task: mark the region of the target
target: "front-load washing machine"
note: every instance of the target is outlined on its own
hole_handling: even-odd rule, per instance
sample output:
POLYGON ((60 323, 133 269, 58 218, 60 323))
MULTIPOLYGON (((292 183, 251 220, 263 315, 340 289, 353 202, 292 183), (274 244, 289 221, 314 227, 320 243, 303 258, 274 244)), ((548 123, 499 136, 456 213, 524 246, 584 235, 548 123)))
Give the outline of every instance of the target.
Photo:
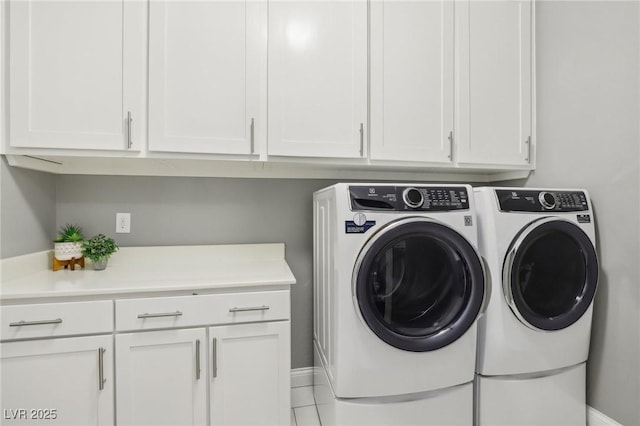
POLYGON ((476 248, 477 236, 473 194, 470 185, 454 185, 341 183, 314 193, 314 394, 322 425, 470 425, 473 418, 473 383, 476 348, 476 321, 483 305, 485 291, 484 269, 476 248))
POLYGON ((585 190, 573 190, 477 187, 474 192, 478 214, 480 252, 485 259, 492 290, 486 311, 479 322, 476 391, 476 425, 586 425, 585 385, 585 367, 589 348, 593 301, 598 281, 598 262, 596 253, 594 219, 588 194, 585 190))

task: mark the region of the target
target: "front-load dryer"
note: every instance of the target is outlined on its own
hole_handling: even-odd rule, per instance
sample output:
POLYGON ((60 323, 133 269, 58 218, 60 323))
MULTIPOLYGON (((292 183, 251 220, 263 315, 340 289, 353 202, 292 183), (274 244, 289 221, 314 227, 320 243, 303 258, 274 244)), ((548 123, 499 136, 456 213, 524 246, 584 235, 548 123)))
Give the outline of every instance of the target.
POLYGON ((466 185, 434 185, 343 183, 315 192, 314 197, 314 391, 322 425, 425 425, 472 424, 473 386, 476 346, 476 320, 483 305, 485 290, 483 265, 476 249, 477 233, 472 188, 466 185))
POLYGON ((593 303, 598 277, 598 262, 596 253, 594 219, 588 194, 585 190, 573 190, 477 187, 474 192, 478 214, 480 252, 485 259, 492 290, 486 311, 479 322, 476 391, 476 420, 478 425, 582 425, 586 424, 585 383, 585 363, 588 357, 593 303))

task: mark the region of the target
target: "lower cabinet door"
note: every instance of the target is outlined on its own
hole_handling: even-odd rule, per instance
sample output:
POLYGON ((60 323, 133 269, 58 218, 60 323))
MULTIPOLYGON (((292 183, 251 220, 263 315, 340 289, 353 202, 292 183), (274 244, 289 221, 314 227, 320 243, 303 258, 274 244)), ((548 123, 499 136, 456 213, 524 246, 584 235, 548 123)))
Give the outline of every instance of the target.
POLYGON ((2 425, 26 424, 69 425, 114 425, 113 337, 109 335, 74 338, 63 338, 3 343, 0 346, 1 393, 2 425))
POLYGON ((207 358, 206 329, 200 328, 121 334, 116 336, 116 376, 117 422, 118 426, 129 425, 155 425, 207 425, 207 358))
POLYGON ((209 329, 210 365, 210 405, 212 425, 290 425, 290 321, 283 321, 212 327, 209 329))

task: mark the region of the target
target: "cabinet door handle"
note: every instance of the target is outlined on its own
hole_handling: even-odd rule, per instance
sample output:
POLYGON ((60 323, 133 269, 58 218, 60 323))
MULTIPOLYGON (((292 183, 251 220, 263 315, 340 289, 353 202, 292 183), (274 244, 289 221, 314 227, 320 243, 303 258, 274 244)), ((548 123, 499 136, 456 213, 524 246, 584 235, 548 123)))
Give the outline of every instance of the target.
POLYGON ((127 147, 130 149, 132 146, 132 121, 133 121, 131 112, 129 110, 127 113, 127 147))
POLYGON ((525 142, 525 143, 527 146, 527 155, 525 159, 525 161, 530 162, 531 154, 531 136, 529 136, 525 142))
POLYGON ((200 362, 201 364, 200 357, 200 341, 198 338, 196 341, 196 380, 199 380, 201 375, 201 369, 200 362))
POLYGON ((176 317, 181 316, 184 314, 180 311, 174 311, 176 312, 158 313, 147 313, 139 314, 138 313, 137 318, 142 319, 148 318, 169 317, 176 317))
POLYGON ((360 154, 361 158, 363 156, 364 144, 364 128, 363 123, 360 123, 359 131, 360 133, 360 154))
POLYGON ((64 321, 60 318, 56 318, 58 319, 47 320, 29 321, 24 321, 24 320, 16 322, 10 323, 9 326, 10 327, 33 326, 36 325, 59 324, 63 322, 64 321))
POLYGON ((451 160, 453 157, 453 142, 454 144, 453 137, 453 131, 450 131, 449 134, 448 139, 450 147, 450 149, 448 157, 451 160))
POLYGON ((263 305, 262 306, 250 307, 234 307, 229 309, 229 312, 237 312, 256 311, 262 311, 269 310, 271 306, 263 305))
POLYGON ((106 381, 104 377, 104 354, 107 350, 101 347, 98 350, 98 374, 99 386, 99 390, 104 390, 104 385, 106 381))
POLYGON ((217 377, 217 338, 213 338, 212 341, 212 376, 213 378, 217 377))
POLYGON ((250 153, 252 154, 254 153, 255 133, 254 128, 255 130, 254 122, 254 118, 251 118, 250 129, 250 153))

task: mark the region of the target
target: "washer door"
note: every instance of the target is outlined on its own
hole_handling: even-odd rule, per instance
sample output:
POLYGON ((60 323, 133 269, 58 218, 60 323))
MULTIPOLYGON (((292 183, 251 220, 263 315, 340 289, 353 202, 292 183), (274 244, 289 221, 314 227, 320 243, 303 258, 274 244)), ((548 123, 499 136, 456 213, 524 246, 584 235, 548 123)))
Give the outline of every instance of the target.
POLYGON ((574 223, 559 218, 546 218, 531 224, 520 233, 507 253, 503 270, 503 284, 506 299, 513 313, 526 325, 534 329, 550 331, 563 329, 576 322, 586 312, 593 300, 597 288, 598 270, 598 262, 595 249, 589 237, 574 223))
POLYGON ((391 223, 377 233, 360 252, 354 271, 354 293, 358 307, 366 324, 380 339, 399 349, 418 352, 439 349, 455 341, 470 328, 478 316, 485 293, 483 267, 478 254, 472 245, 461 235, 445 225, 422 218, 408 218, 391 223))

